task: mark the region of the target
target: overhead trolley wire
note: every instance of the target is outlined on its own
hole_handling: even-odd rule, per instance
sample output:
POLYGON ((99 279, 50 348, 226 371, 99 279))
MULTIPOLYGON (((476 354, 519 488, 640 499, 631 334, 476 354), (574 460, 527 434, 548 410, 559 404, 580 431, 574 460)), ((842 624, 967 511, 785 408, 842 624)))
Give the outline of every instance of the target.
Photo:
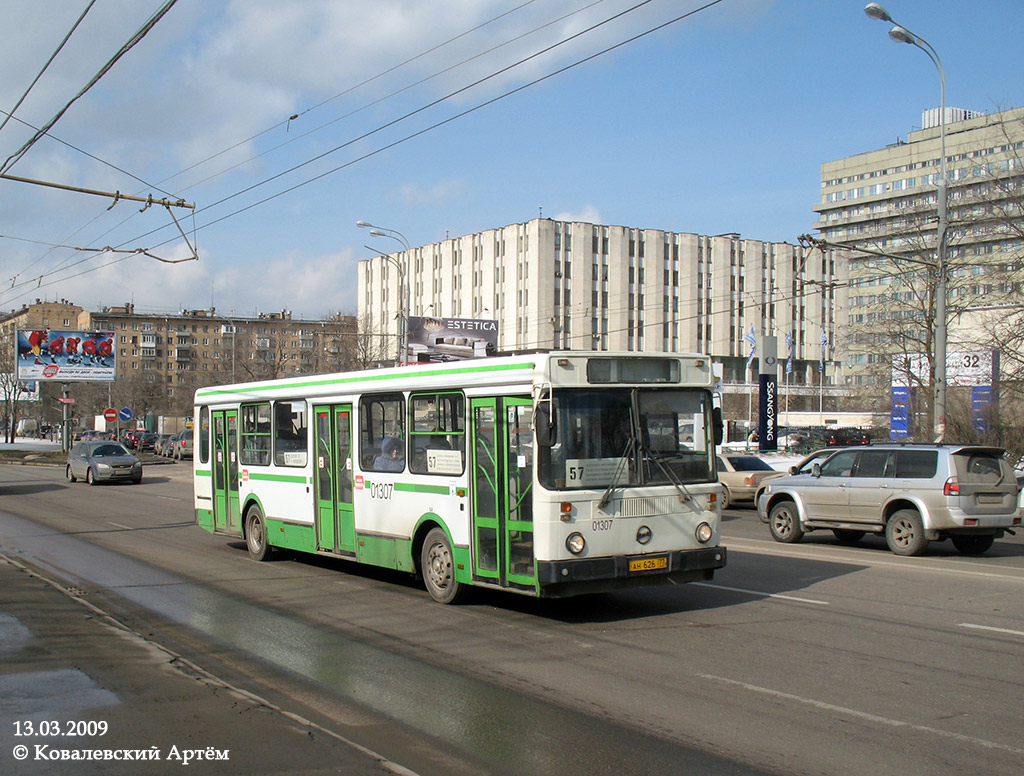
MULTIPOLYGON (((253 135, 207 157, 162 180, 161 184, 168 181, 236 149, 282 126, 288 125, 294 120, 379 79, 509 15, 531 4, 537 0, 527 0, 521 4, 451 38, 413 56, 322 101, 300 111, 260 131, 253 135)), ((240 164, 244 164, 288 144, 283 143, 240 164)), ((211 176, 185 187, 186 189, 204 182, 215 176, 211 176)), ((321 126, 326 126, 352 114, 347 114, 321 126)), ((222 174, 240 165, 236 164, 216 174, 222 174)), ((315 130, 310 130, 294 139, 298 140, 315 130)))
MULTIPOLYGON (((601 3, 606 0, 594 0, 586 5, 535 27, 528 31, 502 42, 420 79, 390 93, 341 115, 264 151, 192 183, 186 185, 182 190, 186 191, 258 159, 354 115, 425 83, 466 64, 535 33, 601 3)), ((401 66, 397 65, 365 81, 304 111, 306 113, 358 88, 369 83, 401 66)), ((406 64, 459 38, 468 33, 463 33, 442 44, 436 46, 420 55, 406 60, 406 64)), ((206 162, 249 141, 242 141, 223 151, 209 157, 206 162)), ((280 122, 271 129, 281 126, 285 122, 280 122)), ((200 162, 187 169, 192 169, 203 162, 200 162)), ((299 113, 291 117, 293 119, 303 114, 299 113)), ((271 130, 266 130, 253 138, 257 137, 271 130)), ((473 30, 480 29, 480 25, 473 30)))
POLYGON ((0 123, 0 131, 1 133, 9 121, 21 106, 24 101, 54 60, 58 55, 81 23, 92 8, 97 0, 90 0, 89 4, 82 12, 53 53, 16 103, 9 113, 4 112, 5 117, 2 123, 0 123))
MULTIPOLYGON (((711 0, 703 5, 551 72, 378 148, 333 168, 197 227, 203 229, 226 220, 388 150, 466 116, 649 35, 718 4, 724 0, 711 0)), ((301 163, 196 210, 198 215, 309 165, 450 99, 551 51, 648 4, 654 0, 643 0, 637 4, 471 83, 301 163)), ((161 230, 155 229, 136 238, 140 239, 161 230)))
MULTIPOLYGON (((336 99, 376 80, 392 72, 493 23, 537 1, 535 0, 528 0, 522 3, 448 39, 384 71, 299 112, 291 116, 286 120, 277 123, 246 139, 232 145, 160 181, 156 186, 112 164, 68 143, 49 133, 50 138, 103 164, 131 177, 146 186, 160 191, 170 197, 175 196, 158 186, 178 176, 263 135, 301 116, 311 112, 336 99)), ((281 147, 288 143, 282 143, 267 151, 217 173, 193 184, 189 184, 188 188, 198 185, 241 165, 247 163, 281 147)), ((50 249, 34 260, 24 269, 14 276, 11 288, 15 287, 17 277, 41 261, 58 247, 67 247, 54 245, 50 249)), ((578 10, 560 17, 545 25, 535 28, 532 32, 566 18, 573 14, 591 7, 605 0, 596 0, 578 10)), ((101 212, 73 232, 60 242, 66 242, 103 215, 101 212)), ((295 138, 297 140, 352 114, 346 115, 322 125, 295 138)), ((103 235, 108 234, 123 225, 136 214, 133 213, 106 231, 103 235)), ((39 129, 19 118, 14 117, 19 122, 41 134, 39 129)), ((481 56, 501 46, 496 46, 476 56, 481 56)), ((50 271, 54 273, 61 271, 63 267, 59 266, 50 271)), ((367 104, 364 108, 377 104, 380 100, 367 104)), ((424 79, 406 88, 414 86, 428 79, 424 79)), ((8 119, 13 117, 11 114, 6 114, 8 119)), ((447 72, 451 67, 439 72, 447 72)), ((39 241, 38 244, 48 244, 39 241)), ((469 61, 473 58, 464 61, 469 61)))
MULTIPOLYGON (((702 5, 612 45, 442 120, 423 128, 347 162, 194 228, 195 232, 229 219, 388 150, 468 115, 645 37, 719 4, 724 0, 711 0, 702 5)), ((644 0, 639 3, 472 83, 450 93, 362 135, 290 168, 201 208, 195 212, 202 213, 322 159, 327 156, 386 129, 400 122, 511 70, 516 67, 553 50, 648 4, 654 0, 644 0)), ((140 240, 165 228, 161 227, 138 236, 134 240, 140 240)), ((101 269, 124 260, 123 257, 94 268, 101 269)), ((152 247, 156 248, 169 243, 169 239, 152 247)))
POLYGON ((6 172, 23 157, 26 152, 53 127, 70 107, 96 84, 114 65, 122 57, 144 38, 156 23, 176 4, 178 0, 169 0, 119 49, 74 97, 45 124, 17 151, 9 157, 0 167, 0 172, 6 172))

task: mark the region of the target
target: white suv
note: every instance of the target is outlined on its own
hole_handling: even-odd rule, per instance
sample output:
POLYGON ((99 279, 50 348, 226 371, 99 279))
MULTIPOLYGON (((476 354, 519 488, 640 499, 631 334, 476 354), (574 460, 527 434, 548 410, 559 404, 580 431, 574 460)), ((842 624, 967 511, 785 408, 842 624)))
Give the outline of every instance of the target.
POLYGON ((758 499, 757 508, 777 542, 797 543, 807 531, 830 529, 841 543, 856 543, 868 532, 884 534, 891 552, 901 555, 920 555, 931 541, 949 538, 960 552, 971 555, 983 553, 1007 530, 1022 523, 1014 473, 1001 448, 944 444, 879 445, 840 450, 821 464, 814 464, 811 472, 771 480, 758 499))

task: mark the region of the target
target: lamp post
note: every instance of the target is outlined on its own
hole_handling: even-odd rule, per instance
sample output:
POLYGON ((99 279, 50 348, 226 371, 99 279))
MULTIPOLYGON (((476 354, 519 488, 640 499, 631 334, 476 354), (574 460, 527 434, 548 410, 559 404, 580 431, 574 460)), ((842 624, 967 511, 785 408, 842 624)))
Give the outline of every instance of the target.
POLYGON ((941 90, 940 113, 940 171, 937 195, 938 218, 936 256, 936 271, 937 275, 935 313, 934 352, 934 430, 936 441, 943 441, 945 434, 946 393, 947 305, 947 248, 948 198, 945 143, 946 137, 946 121, 945 108, 946 94, 944 68, 938 53, 931 44, 905 27, 896 23, 885 9, 877 3, 871 2, 864 8, 865 12, 870 18, 893 23, 888 35, 893 41, 913 45, 925 52, 936 67, 939 75, 941 90))
POLYGON ((408 356, 409 318, 411 314, 411 283, 409 275, 411 256, 411 247, 409 241, 401 232, 384 227, 377 226, 361 220, 356 223, 357 228, 369 228, 372 237, 385 237, 395 240, 403 246, 405 254, 405 260, 404 264, 398 260, 385 256, 381 256, 386 260, 393 261, 398 269, 399 273, 400 292, 402 297, 399 319, 399 344, 400 352, 398 360, 400 365, 405 366, 409 363, 408 356))

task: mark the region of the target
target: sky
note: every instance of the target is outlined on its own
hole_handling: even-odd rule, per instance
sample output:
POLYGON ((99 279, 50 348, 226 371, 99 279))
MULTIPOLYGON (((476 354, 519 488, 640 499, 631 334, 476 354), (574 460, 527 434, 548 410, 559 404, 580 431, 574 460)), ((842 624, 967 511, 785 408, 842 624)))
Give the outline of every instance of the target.
MULTIPOLYGON (((401 247, 399 241, 371 236, 357 220, 395 230, 414 247, 542 217, 793 243, 813 228, 822 163, 885 146, 920 128, 922 111, 939 105, 939 76, 923 50, 888 39, 889 24, 866 17, 863 0, 234 0, 178 0, 140 37, 169 0, 3 0, 0 52, 0 166, 5 174, 103 193, 96 195, 0 178, 0 310, 14 310, 38 300, 70 300, 90 310, 132 303, 137 311, 157 314, 213 307, 225 316, 288 311, 297 319, 356 313, 356 262, 401 247), (109 195, 116 193, 157 199, 152 206, 109 195), (29 141, 63 110, 47 134, 29 141), (160 199, 195 206, 166 208, 160 199)), ((891 17, 936 48, 946 71, 947 105, 985 112, 1024 106, 1024 64, 1018 55, 1024 8, 1020 0, 885 0, 891 17)))

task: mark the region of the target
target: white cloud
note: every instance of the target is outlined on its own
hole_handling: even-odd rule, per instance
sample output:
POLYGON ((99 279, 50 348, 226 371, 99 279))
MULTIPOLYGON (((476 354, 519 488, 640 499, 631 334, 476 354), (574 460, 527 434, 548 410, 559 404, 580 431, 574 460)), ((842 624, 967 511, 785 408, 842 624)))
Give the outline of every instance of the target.
POLYGON ((603 223, 597 207, 592 205, 586 205, 581 209, 575 212, 565 211, 555 214, 554 219, 560 221, 574 221, 597 224, 603 223))
MULTIPOLYGON (((240 264, 220 264, 215 257, 204 255, 200 260, 169 264, 140 255, 125 257, 105 255, 82 269, 99 265, 97 269, 60 283, 60 293, 53 293, 45 286, 18 301, 24 304, 36 298, 66 298, 90 310, 133 303, 140 312, 175 312, 182 309, 205 309, 213 306, 223 314, 251 315, 258 312, 291 311, 298 317, 319 317, 336 312, 356 314, 356 255, 350 251, 322 256, 307 256, 295 253, 285 256, 256 259, 240 264)), ((184 245, 156 252, 164 258, 178 259, 188 255, 184 245)))

